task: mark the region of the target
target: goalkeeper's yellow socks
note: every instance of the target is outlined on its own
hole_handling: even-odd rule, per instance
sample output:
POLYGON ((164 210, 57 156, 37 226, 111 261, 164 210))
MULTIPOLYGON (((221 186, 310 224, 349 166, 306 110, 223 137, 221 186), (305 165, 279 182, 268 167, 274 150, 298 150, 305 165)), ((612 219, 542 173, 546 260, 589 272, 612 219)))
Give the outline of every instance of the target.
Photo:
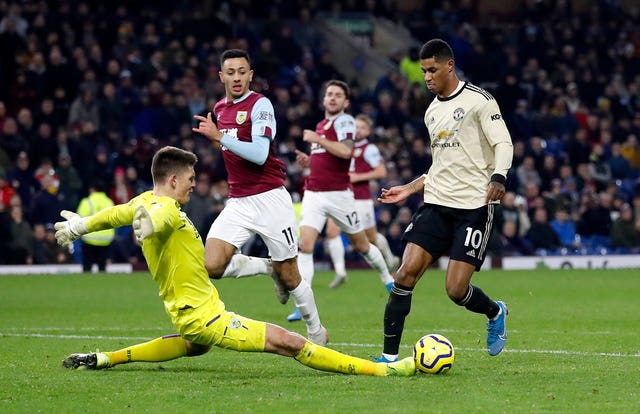
POLYGON ((318 370, 348 374, 359 375, 386 376, 392 375, 403 376, 413 375, 415 372, 415 363, 411 357, 391 364, 383 363, 379 363, 347 355, 306 341, 305 345, 302 349, 294 358, 302 364, 318 370))
POLYGON ((109 366, 132 362, 158 362, 167 361, 188 355, 185 341, 179 334, 165 336, 143 343, 131 346, 117 351, 104 353, 109 359, 109 366))

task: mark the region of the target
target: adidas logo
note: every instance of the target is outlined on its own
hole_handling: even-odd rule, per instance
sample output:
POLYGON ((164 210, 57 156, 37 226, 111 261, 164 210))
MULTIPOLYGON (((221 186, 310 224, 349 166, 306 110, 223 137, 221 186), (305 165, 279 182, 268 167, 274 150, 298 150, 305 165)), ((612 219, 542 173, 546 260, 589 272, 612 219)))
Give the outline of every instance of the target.
POLYGON ((469 251, 465 254, 467 255, 475 258, 476 256, 474 251, 473 249, 469 251))

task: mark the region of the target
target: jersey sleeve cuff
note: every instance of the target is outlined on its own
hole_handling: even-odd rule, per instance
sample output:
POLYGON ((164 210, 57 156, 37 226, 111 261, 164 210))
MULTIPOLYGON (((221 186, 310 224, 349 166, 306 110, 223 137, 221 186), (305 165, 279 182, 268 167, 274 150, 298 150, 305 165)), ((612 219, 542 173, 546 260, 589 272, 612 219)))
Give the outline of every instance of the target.
POLYGON ((499 174, 493 174, 490 181, 493 182, 497 182, 503 185, 506 183, 506 177, 503 176, 499 174))

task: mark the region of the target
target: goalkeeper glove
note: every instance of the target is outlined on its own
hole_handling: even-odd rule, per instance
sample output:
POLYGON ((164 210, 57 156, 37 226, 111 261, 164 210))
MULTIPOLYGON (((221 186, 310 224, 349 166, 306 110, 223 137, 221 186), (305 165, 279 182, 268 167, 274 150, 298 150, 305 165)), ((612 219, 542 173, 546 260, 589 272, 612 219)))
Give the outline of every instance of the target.
POLYGON ((63 210, 60 214, 67 221, 57 222, 53 225, 56 231, 55 237, 59 245, 64 246, 68 246, 87 232, 86 225, 86 219, 71 211, 63 210))
POLYGON ((151 217, 148 212, 144 206, 139 206, 136 210, 132 224, 133 229, 136 240, 140 243, 154 232, 154 228, 153 223, 151 217))

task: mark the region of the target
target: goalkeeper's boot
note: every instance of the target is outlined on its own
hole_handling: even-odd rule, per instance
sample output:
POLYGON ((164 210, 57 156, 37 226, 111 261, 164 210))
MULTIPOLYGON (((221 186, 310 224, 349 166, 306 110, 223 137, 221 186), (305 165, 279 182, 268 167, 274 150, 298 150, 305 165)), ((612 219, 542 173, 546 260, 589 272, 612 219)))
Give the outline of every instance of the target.
POLYGON ((307 331, 308 333, 308 339, 315 344, 319 345, 324 346, 328 343, 329 339, 327 330, 322 324, 320 330, 314 333, 307 331))
POLYGON ((93 353, 89 353, 85 354, 79 353, 72 354, 66 357, 62 362, 62 366, 65 368, 82 370, 83 369, 97 370, 107 368, 110 366, 108 357, 104 353, 97 352, 93 353))
POLYGON ((300 321, 302 318, 300 313, 297 307, 295 307, 293 312, 287 316, 287 320, 290 322, 300 321))
POLYGON ((406 377, 415 375, 416 370, 416 366, 415 361, 413 357, 406 357, 406 358, 393 362, 387 363, 387 376, 402 376, 406 377))
POLYGON ((339 287, 347 281, 347 276, 345 275, 341 275, 336 273, 334 279, 330 282, 331 283, 327 286, 332 289, 335 289, 339 287))
POLYGON ((397 355, 394 357, 389 357, 384 355, 386 354, 381 354, 381 356, 373 359, 374 362, 383 363, 391 363, 396 362, 398 361, 397 356, 397 355))
POLYGON ((281 304, 285 304, 289 301, 290 293, 286 286, 280 279, 276 272, 272 271, 270 274, 273 280, 275 288, 276 295, 278 299, 281 304))
POLYGON ((501 301, 496 302, 500 308, 500 314, 493 320, 489 320, 487 326, 487 348, 489 355, 494 356, 498 355, 503 349, 507 340, 506 325, 506 318, 508 314, 508 307, 501 301))

